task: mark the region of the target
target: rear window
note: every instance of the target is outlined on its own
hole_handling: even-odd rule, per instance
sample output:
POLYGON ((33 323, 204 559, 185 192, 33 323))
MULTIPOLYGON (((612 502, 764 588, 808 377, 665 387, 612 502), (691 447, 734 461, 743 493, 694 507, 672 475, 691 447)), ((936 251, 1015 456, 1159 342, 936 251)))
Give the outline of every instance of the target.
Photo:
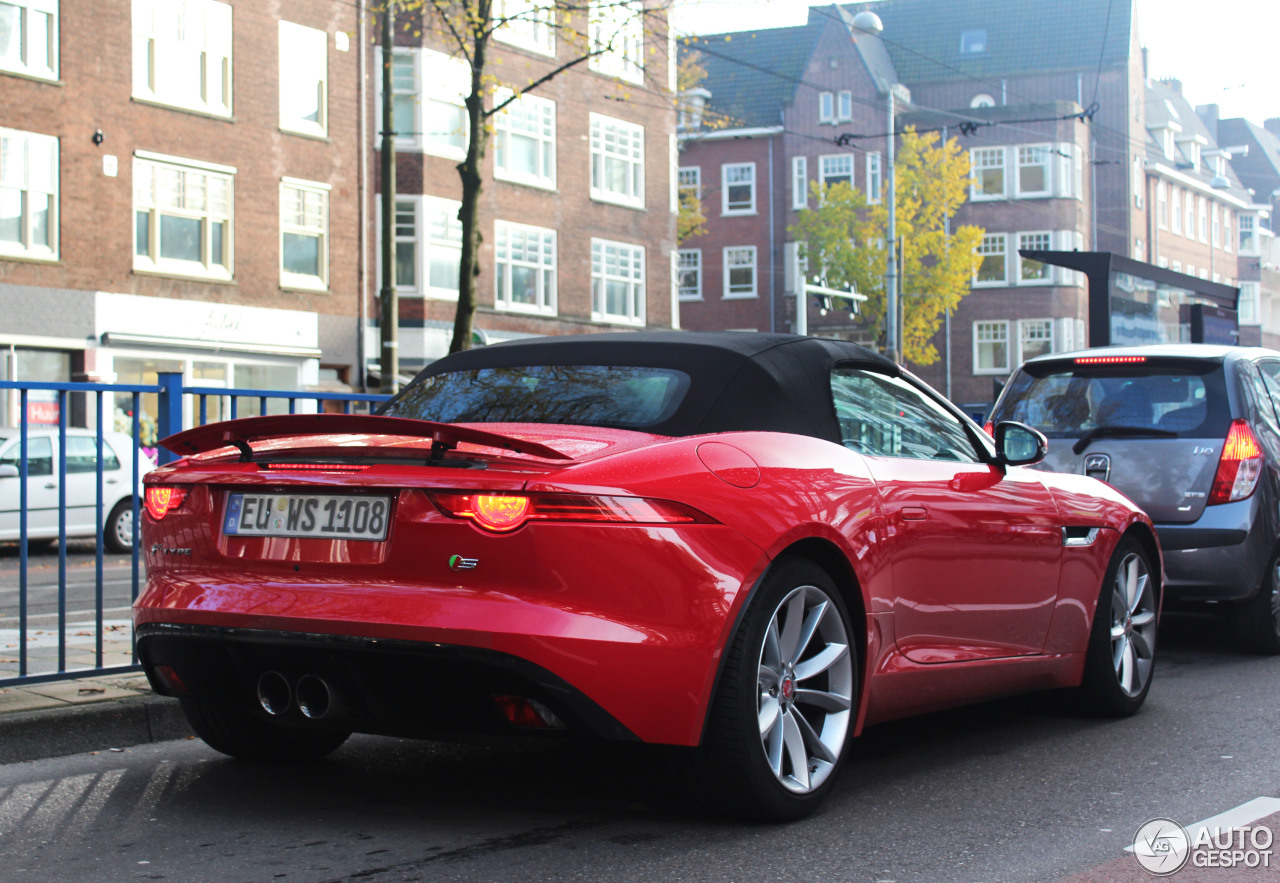
POLYGON ((1014 420, 1029 424, 1050 437, 1077 437, 1099 427, 1121 427, 1175 432, 1179 437, 1224 437, 1230 421, 1222 363, 1209 362, 1148 362, 1135 364, 1077 364, 1073 362, 1050 362, 1024 365, 1013 379, 992 421, 1014 420))
POLYGON ((382 411, 384 415, 448 423, 547 423, 640 429, 661 423, 673 414, 689 388, 689 376, 679 370, 646 367, 583 365, 486 368, 433 375, 416 381, 382 411))

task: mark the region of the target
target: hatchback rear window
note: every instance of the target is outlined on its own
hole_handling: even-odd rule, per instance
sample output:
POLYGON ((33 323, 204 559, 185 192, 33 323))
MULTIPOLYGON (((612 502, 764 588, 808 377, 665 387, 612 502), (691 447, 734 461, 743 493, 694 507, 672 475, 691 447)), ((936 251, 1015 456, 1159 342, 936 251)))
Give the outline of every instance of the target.
POLYGON ((626 366, 569 365, 489 368, 452 372, 420 378, 382 411, 384 415, 450 423, 475 423, 498 422, 566 424, 640 429, 662 423, 677 409, 689 386, 689 377, 684 372, 668 369, 626 366))
POLYGON ((1010 380, 1009 388, 997 412, 992 415, 993 421, 1014 420, 1029 424, 1050 437, 1077 437, 1099 427, 1120 427, 1176 433, 1180 437, 1224 437, 1230 422, 1222 364, 1218 362, 1180 361, 1151 361, 1135 364, 1082 364, 1053 361, 1026 365, 1010 380))

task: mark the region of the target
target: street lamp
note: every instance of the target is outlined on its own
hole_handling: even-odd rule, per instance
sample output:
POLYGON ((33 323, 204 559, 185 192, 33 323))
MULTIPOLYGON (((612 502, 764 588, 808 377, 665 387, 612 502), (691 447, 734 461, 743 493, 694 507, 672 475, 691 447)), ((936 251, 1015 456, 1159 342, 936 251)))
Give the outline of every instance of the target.
MULTIPOLYGON (((886 356, 895 363, 899 362, 897 317, 898 303, 898 279, 896 245, 896 187, 895 164, 895 97, 892 83, 885 82, 884 87, 887 97, 888 134, 886 148, 887 170, 887 208, 888 214, 887 237, 887 264, 885 278, 886 304, 886 356)), ((878 36, 885 30, 878 15, 870 11, 862 11, 853 17, 853 28, 878 36)))

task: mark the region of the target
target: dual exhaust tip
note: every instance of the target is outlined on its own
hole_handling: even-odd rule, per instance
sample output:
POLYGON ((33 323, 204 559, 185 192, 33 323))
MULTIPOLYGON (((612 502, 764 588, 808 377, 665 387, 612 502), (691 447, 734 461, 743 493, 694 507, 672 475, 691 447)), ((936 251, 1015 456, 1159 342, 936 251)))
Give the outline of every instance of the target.
POLYGON ((302 675, 295 684, 279 671, 267 671, 260 676, 257 683, 257 697, 260 707, 269 715, 274 717, 287 714, 295 708, 304 717, 311 720, 320 720, 334 713, 338 705, 335 693, 325 679, 313 674, 302 675))

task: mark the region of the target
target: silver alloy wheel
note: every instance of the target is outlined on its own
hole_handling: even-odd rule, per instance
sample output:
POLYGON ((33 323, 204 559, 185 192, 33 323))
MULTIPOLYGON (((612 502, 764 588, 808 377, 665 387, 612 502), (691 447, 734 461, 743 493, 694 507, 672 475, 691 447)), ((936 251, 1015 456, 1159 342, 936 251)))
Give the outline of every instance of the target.
POLYGON ((113 534, 118 544, 125 549, 132 549, 133 543, 133 518, 132 507, 124 509, 119 516, 111 520, 108 528, 113 534))
POLYGON ((1273 573, 1270 582, 1270 612, 1272 628, 1275 634, 1280 635, 1280 557, 1275 561, 1273 573))
POLYGON ((1151 676, 1153 666, 1157 623, 1153 582, 1144 559, 1136 552, 1128 552, 1117 570, 1113 586, 1111 609, 1111 645, 1113 666, 1119 686, 1126 695, 1133 697, 1141 694, 1151 676))
POLYGON ((781 785, 794 793, 808 793, 822 785, 834 768, 845 745, 851 714, 853 690, 853 666, 846 627, 836 603, 821 589, 807 584, 791 591, 774 610, 763 640, 759 656, 757 713, 762 747, 772 773, 781 785))

